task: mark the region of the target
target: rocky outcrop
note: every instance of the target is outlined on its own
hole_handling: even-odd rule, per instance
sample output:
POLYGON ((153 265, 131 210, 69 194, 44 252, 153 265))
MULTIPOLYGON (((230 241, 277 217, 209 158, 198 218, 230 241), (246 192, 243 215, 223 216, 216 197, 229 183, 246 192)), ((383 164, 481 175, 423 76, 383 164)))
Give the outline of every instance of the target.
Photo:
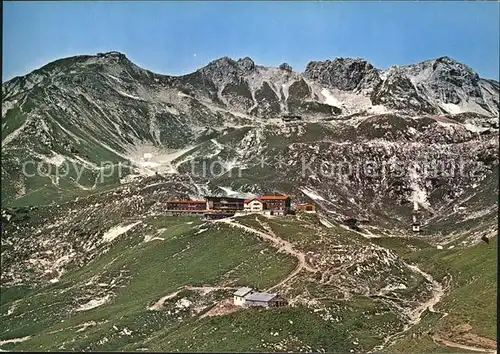
POLYGON ((282 63, 279 67, 280 70, 288 71, 291 72, 292 71, 292 67, 287 63, 282 63))
POLYGON ((308 64, 304 73, 305 77, 309 79, 314 80, 323 85, 335 88, 341 90, 350 91, 369 88, 375 86, 381 81, 377 71, 371 64, 364 60, 360 59, 343 58, 339 58, 332 61, 329 60, 321 62, 313 61, 308 64))
POLYGON ((377 87, 374 88, 371 95, 371 100, 374 105, 383 105, 389 108, 413 114, 417 113, 430 114, 438 114, 440 111, 423 98, 419 91, 418 87, 413 84, 410 78, 406 76, 404 71, 397 69, 390 71, 387 77, 384 81, 380 81, 377 87))

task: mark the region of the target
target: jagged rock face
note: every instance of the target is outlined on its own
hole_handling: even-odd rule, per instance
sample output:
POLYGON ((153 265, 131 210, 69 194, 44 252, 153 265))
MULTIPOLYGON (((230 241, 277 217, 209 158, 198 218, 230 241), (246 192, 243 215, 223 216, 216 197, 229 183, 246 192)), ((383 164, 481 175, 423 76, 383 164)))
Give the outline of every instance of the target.
POLYGON ((198 71, 206 78, 212 81, 218 86, 227 82, 231 82, 251 73, 255 68, 255 63, 248 57, 235 61, 227 57, 223 57, 223 58, 213 61, 203 68, 198 71))
POLYGON ((220 82, 229 77, 234 77, 238 71, 238 67, 236 62, 230 58, 226 57, 210 62, 207 66, 198 71, 208 78, 212 79, 215 82, 220 82))
POLYGON ((385 81, 380 81, 378 86, 374 90, 371 95, 371 100, 374 105, 383 105, 393 109, 414 112, 420 112, 434 114, 439 113, 439 111, 419 95, 418 90, 402 70, 392 70, 389 74, 385 81))
POLYGON ((323 62, 310 62, 307 66, 304 75, 308 78, 316 81, 324 85, 347 91, 349 91, 376 86, 380 80, 378 76, 377 71, 371 64, 364 60, 358 59, 350 59, 340 58, 333 61, 328 60, 323 62))
POLYGON ((473 111, 484 114, 498 115, 498 92, 494 97, 495 88, 486 80, 481 79, 472 69, 448 57, 444 57, 432 60, 413 65, 391 68, 382 75, 386 78, 371 94, 373 104, 382 104, 400 110, 410 110, 412 115, 418 112, 435 113, 458 113, 464 111, 473 111))
MULTIPOLYGON (((301 97, 293 97, 294 92, 289 93, 289 88, 301 83, 304 78, 311 94, 307 104, 315 108, 301 112, 312 117, 328 118, 340 114, 348 115, 362 113, 375 114, 383 112, 399 112, 409 115, 470 112, 493 116, 498 116, 498 81, 480 79, 470 68, 446 57, 407 66, 392 68, 383 73, 363 59, 340 59, 309 63, 304 74, 293 72, 288 64, 284 63, 277 69, 258 66, 248 57, 236 60, 226 57, 214 61, 194 73, 178 77, 158 75, 137 67, 123 53, 111 52, 90 56, 81 56, 58 60, 24 77, 16 78, 4 84, 2 88, 4 100, 11 100, 13 92, 17 94, 29 90, 40 90, 37 86, 48 89, 47 85, 77 87, 84 86, 104 96, 110 91, 106 84, 102 85, 100 76, 112 77, 119 80, 124 87, 122 92, 135 96, 139 96, 135 86, 140 85, 156 90, 175 89, 198 100, 209 100, 215 105, 235 112, 258 116, 277 115, 292 111, 294 107, 288 107, 290 101, 296 103, 301 97), (324 92, 325 87, 333 89, 328 96, 324 92), (331 109, 326 107, 318 108, 325 104, 337 108, 331 109)), ((174 100, 168 98, 169 104, 175 104, 174 100)))
POLYGON ((443 57, 436 60, 432 66, 433 70, 430 80, 432 83, 430 86, 437 95, 443 102, 456 104, 460 103, 460 98, 455 90, 457 87, 461 87, 466 95, 474 98, 481 97, 481 91, 478 84, 480 79, 478 74, 474 72, 469 68, 447 57, 443 57))
POLYGON ((227 83, 222 90, 221 95, 226 101, 229 106, 236 107, 242 107, 244 111, 249 110, 253 105, 253 97, 247 82, 241 77, 227 83))
POLYGON ((255 99, 257 104, 254 110, 250 112, 259 116, 278 116, 281 111, 280 100, 276 93, 271 87, 269 83, 264 82, 261 88, 255 92, 255 99))
POLYGON ((304 100, 312 98, 311 97, 311 89, 303 79, 293 83, 289 88, 289 96, 290 94, 288 101, 296 102, 300 102, 304 100))
POLYGON ((255 68, 255 64, 251 58, 247 57, 240 59, 237 62, 238 67, 243 73, 247 74, 252 72, 255 68))

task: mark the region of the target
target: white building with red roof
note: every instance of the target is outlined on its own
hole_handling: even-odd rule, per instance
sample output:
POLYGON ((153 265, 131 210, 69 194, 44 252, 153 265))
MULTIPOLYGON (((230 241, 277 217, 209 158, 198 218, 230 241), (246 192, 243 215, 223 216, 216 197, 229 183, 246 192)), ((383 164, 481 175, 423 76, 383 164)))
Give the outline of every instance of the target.
POLYGON ((272 196, 268 195, 261 197, 250 199, 244 201, 244 211, 249 212, 260 212, 271 215, 285 215, 289 213, 291 208, 291 200, 289 196, 284 196, 280 195, 272 196))

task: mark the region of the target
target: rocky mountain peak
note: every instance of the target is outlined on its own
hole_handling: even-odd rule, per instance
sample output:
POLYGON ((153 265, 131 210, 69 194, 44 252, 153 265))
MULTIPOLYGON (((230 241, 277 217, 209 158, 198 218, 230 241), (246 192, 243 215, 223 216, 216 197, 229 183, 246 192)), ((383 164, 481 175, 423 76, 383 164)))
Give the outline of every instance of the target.
POLYGON ((433 66, 433 70, 441 75, 455 77, 461 77, 472 82, 476 82, 480 79, 478 74, 466 65, 448 57, 442 57, 435 60, 433 66))
POLYGON ((443 56, 436 59, 434 60, 437 62, 447 63, 450 64, 454 63, 458 63, 459 62, 455 60, 452 58, 447 56, 443 56))
POLYGON ((224 57, 211 61, 209 64, 197 71, 205 77, 212 80, 216 82, 222 81, 228 77, 234 77, 238 75, 238 67, 237 62, 232 59, 228 57, 224 57))
POLYGON ((212 73, 217 72, 229 74, 245 74, 251 72, 255 68, 255 64, 253 60, 249 57, 241 58, 236 61, 229 57, 223 57, 218 59, 211 61, 208 65, 201 69, 204 73, 212 73))
POLYGON ((343 58, 336 58, 335 60, 317 61, 313 61, 308 64, 304 73, 307 78, 314 80, 324 85, 336 88, 342 90, 350 91, 362 88, 370 81, 375 82, 368 86, 375 86, 380 80, 376 69, 370 63, 363 59, 343 58))
POLYGON ((237 63, 238 68, 243 72, 248 73, 246 72, 250 72, 255 68, 255 64, 254 62, 251 58, 247 57, 238 60, 237 63))
POLYGON ((105 60, 116 63, 123 62, 130 62, 126 55, 120 52, 116 51, 109 51, 111 52, 99 53, 98 53, 96 57, 105 60))
POLYGON ((292 71, 292 68, 288 63, 284 62, 286 63, 282 63, 279 67, 280 70, 282 70, 290 72, 292 71))

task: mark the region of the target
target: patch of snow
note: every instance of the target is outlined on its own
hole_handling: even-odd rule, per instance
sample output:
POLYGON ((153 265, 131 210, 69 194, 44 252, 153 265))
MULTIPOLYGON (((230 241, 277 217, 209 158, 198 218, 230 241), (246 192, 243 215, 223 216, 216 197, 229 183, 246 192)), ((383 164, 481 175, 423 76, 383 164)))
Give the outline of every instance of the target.
POLYGON ((442 103, 441 106, 448 112, 452 114, 462 113, 462 110, 459 105, 448 103, 442 103))
POLYGON ((191 98, 193 97, 180 91, 176 94, 180 97, 186 97, 191 98))
POLYGON ((128 156, 127 159, 129 160, 137 166, 139 175, 143 175, 150 176, 155 174, 155 172, 161 173, 174 174, 178 173, 177 169, 179 164, 173 164, 174 161, 195 148, 195 146, 190 146, 182 149, 172 150, 166 150, 150 144, 146 144, 142 145, 136 145, 127 152, 128 156), (147 159, 143 158, 146 154, 147 159))
POLYGON ((126 328, 123 328, 123 330, 119 332, 120 334, 129 336, 131 335, 133 331, 128 329, 129 328, 124 327, 126 328))
POLYGON ((325 98, 325 99, 324 103, 331 106, 339 107, 341 106, 341 102, 336 99, 330 92, 328 89, 324 88, 323 88, 321 92, 321 93, 325 98))
MULTIPOLYGON (((165 238, 148 235, 147 234, 144 238, 143 242, 147 243, 148 242, 156 240, 160 240, 161 241, 165 240, 165 238)), ((168 230, 165 228, 161 228, 157 231, 156 235, 161 235, 164 231, 168 230)))
POLYGON ((81 325, 81 326, 82 327, 75 332, 80 332, 84 331, 89 327, 97 325, 98 324, 94 321, 89 321, 91 322, 86 322, 81 325))
POLYGON ((195 235, 201 234, 202 233, 208 230, 208 228, 202 228, 196 232, 195 235))
POLYGON ((301 188, 300 190, 306 195, 310 198, 314 200, 326 201, 326 199, 319 195, 315 192, 312 190, 308 188, 301 188))
POLYGON ((126 93, 122 91, 116 90, 116 92, 123 96, 137 100, 139 100, 143 101, 144 100, 139 97, 126 93))
POLYGON ((14 140, 25 128, 27 125, 27 124, 31 122, 30 116, 28 116, 21 126, 9 134, 3 139, 2 140, 2 146, 4 147, 14 140))
POLYGON ((218 186, 218 188, 222 189, 226 194, 229 197, 249 198, 253 198, 257 196, 256 195, 252 193, 248 193, 236 191, 233 190, 229 187, 224 187, 218 186))
POLYGON ((406 285, 401 283, 402 284, 398 284, 394 285, 390 284, 381 289, 380 292, 383 293, 392 291, 397 290, 403 290, 407 289, 407 287, 406 285))
POLYGON ((428 201, 428 196, 425 188, 420 187, 419 183, 421 179, 417 172, 415 166, 409 170, 410 184, 410 188, 412 189, 412 193, 410 201, 414 203, 414 205, 420 205, 426 209, 430 208, 430 204, 428 201))
POLYGON ((25 337, 9 339, 0 341, 0 345, 2 345, 12 343, 18 343, 26 341, 30 339, 32 337, 30 336, 25 336, 25 337))
POLYGON ((58 283, 59 282, 59 278, 58 277, 56 278, 50 279, 49 282, 53 284, 58 283))
POLYGON ((18 101, 19 100, 8 100, 10 101, 6 101, 2 102, 2 118, 4 118, 9 110, 15 106, 18 101))
POLYGON ((382 105, 374 105, 367 108, 368 112, 374 114, 381 114, 390 113, 391 111, 384 106, 382 105))
POLYGON ((493 211, 492 210, 486 209, 469 214, 464 220, 464 221, 468 220, 472 220, 475 219, 480 218, 489 214, 493 211))
POLYGON ((156 240, 162 241, 165 240, 165 239, 161 237, 158 237, 147 235, 144 238, 143 242, 146 242, 144 243, 150 242, 156 240))
POLYGON ((43 158, 45 162, 50 163, 48 164, 54 165, 58 167, 62 165, 64 163, 65 159, 65 158, 63 155, 56 153, 53 151, 52 150, 53 156, 49 157, 46 157, 46 156, 43 158))
POLYGON ((414 135, 418 132, 417 131, 415 128, 411 127, 409 127, 408 130, 409 133, 413 135, 414 135))
POLYGON ((93 299, 77 308, 78 309, 75 309, 76 312, 85 311, 98 307, 110 301, 110 295, 108 295, 104 297, 99 299, 93 299))
POLYGON ((137 225, 141 223, 141 221, 140 221, 127 225, 119 225, 112 228, 105 233, 102 237, 102 242, 110 242, 112 241, 122 234, 125 233, 137 225))
POLYGON ((17 304, 15 303, 8 309, 7 314, 7 316, 9 316, 13 314, 17 307, 17 304))
POLYGON ((473 124, 469 123, 464 123, 466 124, 463 124, 466 129, 472 132, 479 133, 483 132, 488 130, 488 128, 477 126, 473 124))
POLYGON ((120 83, 122 82, 122 80, 112 75, 108 74, 106 74, 107 76, 111 78, 120 83))

